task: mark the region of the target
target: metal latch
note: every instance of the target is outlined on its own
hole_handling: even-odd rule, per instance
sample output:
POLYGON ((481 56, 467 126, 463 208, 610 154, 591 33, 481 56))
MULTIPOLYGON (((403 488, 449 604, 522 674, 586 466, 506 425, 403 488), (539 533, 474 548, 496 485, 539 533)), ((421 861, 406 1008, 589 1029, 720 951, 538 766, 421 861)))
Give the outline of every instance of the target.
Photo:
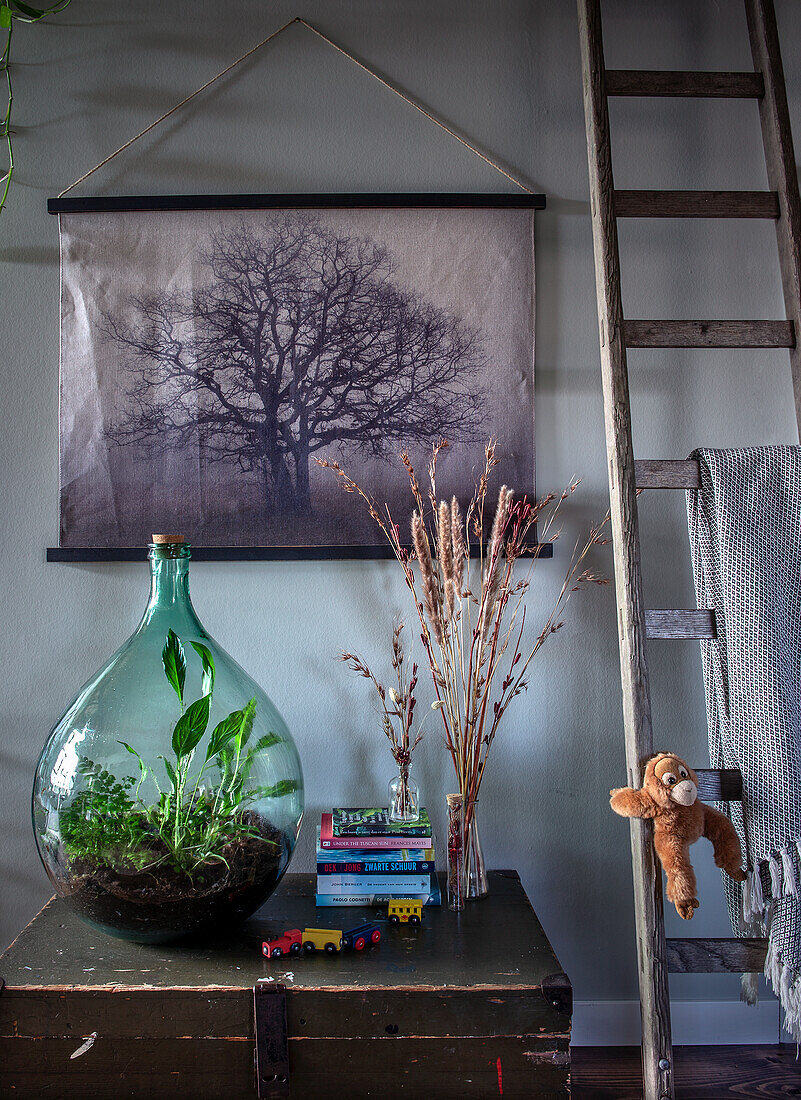
POLYGON ((543 979, 541 987, 543 995, 548 1003, 559 1012, 571 1018, 573 1005, 572 987, 568 976, 563 971, 548 976, 543 979))
POLYGON ((290 1095, 287 1018, 286 1013, 286 989, 282 983, 258 982, 254 988, 255 1052, 256 1086, 258 1100, 286 1100, 290 1095))

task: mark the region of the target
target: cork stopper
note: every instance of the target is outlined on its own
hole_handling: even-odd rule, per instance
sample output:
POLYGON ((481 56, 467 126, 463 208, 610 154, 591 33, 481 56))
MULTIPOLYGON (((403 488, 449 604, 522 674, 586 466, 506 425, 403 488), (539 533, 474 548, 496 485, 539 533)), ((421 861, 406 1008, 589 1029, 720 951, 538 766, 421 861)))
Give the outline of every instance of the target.
POLYGON ((160 534, 153 534, 151 537, 151 542, 156 545, 171 544, 183 544, 187 541, 184 535, 160 534))

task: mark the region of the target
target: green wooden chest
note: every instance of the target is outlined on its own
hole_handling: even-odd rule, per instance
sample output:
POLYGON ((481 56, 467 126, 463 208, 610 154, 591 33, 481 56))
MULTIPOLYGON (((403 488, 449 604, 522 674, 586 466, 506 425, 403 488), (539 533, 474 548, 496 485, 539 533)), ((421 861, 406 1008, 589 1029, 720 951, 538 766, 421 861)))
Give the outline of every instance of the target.
POLYGON ((427 907, 421 927, 383 925, 382 943, 363 952, 265 959, 261 942, 296 926, 348 928, 381 914, 379 910, 314 908, 313 876, 290 874, 259 913, 229 935, 203 943, 151 946, 113 939, 86 927, 58 899, 49 902, 0 959, 5 988, 0 996, 0 1096, 121 1100, 125 1097, 235 1100, 258 1097, 324 1100, 328 1098, 395 1097, 562 1097, 569 1094, 570 986, 514 871, 491 872, 489 897, 458 913, 427 907))

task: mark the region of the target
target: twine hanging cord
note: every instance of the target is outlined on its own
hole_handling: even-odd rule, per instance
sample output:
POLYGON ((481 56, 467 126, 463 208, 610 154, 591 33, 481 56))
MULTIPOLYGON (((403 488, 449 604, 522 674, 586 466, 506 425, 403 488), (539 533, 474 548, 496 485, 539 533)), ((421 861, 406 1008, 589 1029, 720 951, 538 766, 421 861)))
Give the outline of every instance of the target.
POLYGON ((204 91, 294 24, 299 23, 306 28, 408 104, 523 191, 532 195, 532 190, 506 170, 502 166, 433 115, 420 104, 385 79, 377 72, 361 61, 301 17, 295 17, 273 32, 242 55, 224 69, 171 108, 77 179, 61 192, 58 197, 63 197, 82 182, 167 119, 204 91))

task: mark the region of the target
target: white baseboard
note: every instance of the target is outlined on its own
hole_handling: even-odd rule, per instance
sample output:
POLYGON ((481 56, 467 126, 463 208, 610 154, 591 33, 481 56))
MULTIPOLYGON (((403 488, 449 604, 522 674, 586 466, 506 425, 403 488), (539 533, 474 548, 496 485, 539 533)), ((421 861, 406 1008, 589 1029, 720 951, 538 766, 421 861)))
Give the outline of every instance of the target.
MULTIPOLYGON (((779 1002, 771 997, 762 997, 757 1005, 752 1007, 738 1001, 721 1001, 695 1002, 673 1001, 671 1005, 672 1036, 674 1045, 737 1045, 778 1043, 780 1035, 779 1002)), ((624 1046, 641 1044, 639 1001, 577 1001, 574 1006, 572 1040, 573 1046, 624 1046)))

